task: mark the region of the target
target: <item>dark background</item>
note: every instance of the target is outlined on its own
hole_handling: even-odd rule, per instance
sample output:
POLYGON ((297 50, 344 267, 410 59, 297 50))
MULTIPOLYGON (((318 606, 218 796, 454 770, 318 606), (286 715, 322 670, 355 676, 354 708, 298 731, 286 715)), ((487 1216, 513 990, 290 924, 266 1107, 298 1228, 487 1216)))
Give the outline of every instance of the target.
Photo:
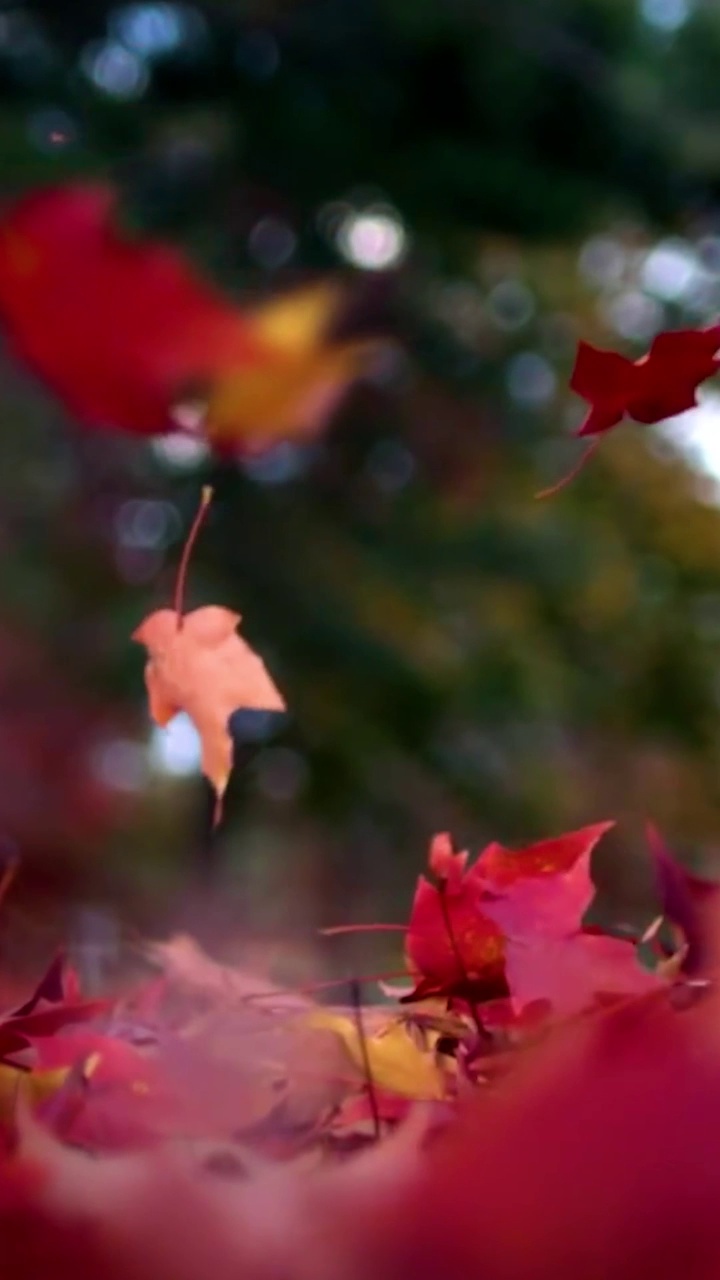
MULTIPOLYGON (((120 183, 128 226, 173 239, 238 299, 267 295, 326 272, 341 272, 353 286, 347 331, 382 331, 393 339, 393 356, 350 395, 329 429, 312 447, 280 446, 259 463, 174 462, 144 441, 79 428, 32 378, 3 356, 0 392, 0 833, 24 861, 9 919, 26 939, 56 928, 101 946, 116 916, 144 931, 189 924, 204 936, 283 940, 292 964, 318 924, 403 918, 432 831, 449 828, 473 849, 492 839, 516 844, 612 816, 620 822, 597 866, 614 913, 647 916, 649 876, 642 860, 642 820, 651 815, 685 854, 712 868, 720 848, 720 525, 716 482, 683 460, 682 448, 653 429, 628 427, 609 438, 584 476, 550 503, 532 498, 577 458, 570 434, 583 409, 565 388, 578 335, 640 355, 657 328, 708 322, 720 300, 720 10, 695 0, 335 0, 117 5, 54 0, 0 5, 0 171, 5 201, 38 184, 98 173, 120 183), (187 730, 170 758, 147 724, 140 649, 127 639, 144 613, 170 599, 174 572, 202 482, 215 483, 216 501, 192 562, 190 600, 235 608, 287 697, 292 717, 254 756, 242 742, 220 834, 208 838, 209 793, 196 771, 180 777, 187 730)), ((397 946, 331 944, 323 963, 360 954, 398 964, 397 946)))

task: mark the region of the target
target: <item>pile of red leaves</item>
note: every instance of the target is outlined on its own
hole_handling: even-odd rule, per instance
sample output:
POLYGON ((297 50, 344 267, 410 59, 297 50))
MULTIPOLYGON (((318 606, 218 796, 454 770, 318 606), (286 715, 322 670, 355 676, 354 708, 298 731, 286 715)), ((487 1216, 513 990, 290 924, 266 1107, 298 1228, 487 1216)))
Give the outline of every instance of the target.
MULTIPOLYGON (((118 995, 89 1000, 64 956, 57 956, 28 999, 0 1016, 0 1275, 8 1280, 311 1280, 453 1276, 493 1280, 716 1279, 720 1274, 720 1023, 717 986, 720 888, 686 874, 651 827, 647 838, 657 886, 657 912, 639 936, 586 923, 593 897, 592 852, 612 823, 603 822, 514 851, 492 843, 473 861, 444 834, 434 837, 402 931, 408 981, 402 988, 379 983, 372 1001, 358 983, 291 991, 212 960, 187 936, 145 946, 148 973, 118 995)), ((84 186, 33 195, 0 224, 0 309, 15 345, 84 422, 149 434, 169 430, 184 396, 200 395, 207 436, 256 449, 283 435, 318 428, 330 404, 357 371, 364 348, 333 342, 324 331, 336 294, 324 287, 261 311, 243 312, 197 279, 182 258, 162 245, 135 244, 117 230, 112 192, 84 186)), ((132 637, 146 646, 149 712, 160 726, 184 709, 198 725, 204 770, 221 804, 233 761, 227 719, 240 706, 281 712, 286 704, 264 664, 238 634, 239 614, 214 604, 186 614, 182 602, 189 555, 212 494, 205 492, 181 562, 174 604, 142 621, 132 637)), ((639 362, 581 344, 571 385, 592 407, 580 434, 599 436, 628 416, 649 424, 693 406, 698 385, 717 370, 720 328, 660 335, 639 362)))
POLYGON ((601 824, 517 851, 491 844, 471 867, 443 835, 430 844, 430 879, 419 879, 405 936, 411 990, 379 1004, 328 1005, 212 961, 189 937, 146 946, 153 972, 119 997, 87 1001, 69 964, 58 956, 29 1000, 0 1019, 0 1099, 4 1153, 0 1158, 0 1252, 7 1277, 72 1276, 201 1280, 204 1275, 263 1277, 437 1276, 623 1276, 718 1275, 720 1238, 714 1205, 720 1186, 720 1022, 714 985, 717 888, 688 876, 651 831, 660 913, 642 938, 628 939, 582 925, 593 894, 589 858, 608 824, 601 824))

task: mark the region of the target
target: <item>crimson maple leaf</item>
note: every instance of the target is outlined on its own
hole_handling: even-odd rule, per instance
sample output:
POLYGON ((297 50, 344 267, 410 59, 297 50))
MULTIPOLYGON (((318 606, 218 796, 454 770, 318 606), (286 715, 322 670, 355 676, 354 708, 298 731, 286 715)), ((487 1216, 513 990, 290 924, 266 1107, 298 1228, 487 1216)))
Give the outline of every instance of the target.
POLYGON ((520 1010, 539 1001, 547 1002, 556 1014, 569 1016, 592 1006, 598 998, 642 994, 658 987, 660 979, 640 966, 633 943, 595 931, 585 931, 581 923, 596 893, 590 874, 590 859, 593 848, 609 824, 598 824, 570 867, 533 875, 504 876, 483 896, 483 910, 501 929, 504 935, 506 976, 513 999, 520 1010))
POLYGON ((558 888, 561 874, 574 872, 574 883, 587 900, 576 913, 579 921, 593 894, 588 869, 591 851, 613 823, 599 823, 513 851, 495 843, 486 847, 472 867, 467 867, 468 853, 453 853, 449 835, 437 835, 431 843, 428 862, 439 883, 436 887, 424 875, 418 879, 406 936, 406 957, 417 984, 412 998, 440 991, 449 994, 471 993, 478 1000, 505 993, 506 930, 502 921, 485 906, 515 884, 539 912, 565 911, 563 894, 557 894, 554 904, 548 881, 558 888))
POLYGON ((715 374, 720 364, 717 355, 720 344, 720 324, 701 330, 688 329, 661 333, 653 341, 648 353, 635 362, 616 352, 599 349, 586 342, 580 342, 570 382, 571 389, 591 404, 590 412, 577 433, 580 437, 601 434, 616 426, 625 416, 644 424, 654 423, 682 413, 696 405, 698 385, 715 374))
POLYGON ((430 846, 428 862, 439 883, 435 886, 424 876, 418 877, 405 943, 407 962, 416 979, 413 999, 432 992, 451 992, 471 986, 478 995, 503 994, 503 942, 500 928, 480 910, 481 888, 474 868, 467 869, 468 852, 453 854, 450 837, 443 834, 435 837, 430 846))
POLYGON ((688 329, 660 333, 655 337, 647 354, 634 362, 618 352, 598 348, 584 341, 579 342, 575 363, 570 380, 570 388, 590 404, 590 409, 576 436, 591 437, 591 443, 576 465, 558 482, 536 495, 541 498, 551 496, 575 478, 598 446, 600 437, 627 417, 643 424, 655 423, 691 410, 697 403, 697 391, 700 384, 715 374, 720 366, 720 324, 704 329, 688 329))
MULTIPOLYGON (((720 1138, 720 1065, 714 1004, 695 1020, 674 1014, 660 998, 649 997, 581 1021, 558 1040, 552 1038, 528 1068, 497 1090, 481 1090, 472 1097, 456 1125, 424 1164, 420 1186, 387 1212, 382 1257, 394 1246, 397 1267, 384 1275, 481 1277, 485 1280, 598 1280, 611 1277, 615 1280, 708 1280, 720 1272, 720 1233, 717 1220, 720 1170, 714 1154, 720 1138)), ((357 1225, 358 1239, 365 1240, 372 1226, 370 1210, 357 1225)))

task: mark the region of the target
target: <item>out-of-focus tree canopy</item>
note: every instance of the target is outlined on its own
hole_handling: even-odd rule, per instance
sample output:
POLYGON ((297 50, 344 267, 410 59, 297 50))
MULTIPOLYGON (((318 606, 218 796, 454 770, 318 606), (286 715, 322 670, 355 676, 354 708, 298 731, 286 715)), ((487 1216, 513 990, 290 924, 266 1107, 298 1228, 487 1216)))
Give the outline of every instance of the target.
MULTIPOLYGON (((65 689, 80 691, 111 723, 59 730, 49 753, 76 753, 95 789, 96 855, 90 864, 82 826, 51 821, 42 790, 34 797, 48 829, 30 832, 25 818, 0 812, 9 837, 92 885, 157 890, 208 858, 239 879, 248 914, 267 927, 397 912, 431 831, 451 827, 461 841, 520 841, 613 815, 624 821, 616 843, 630 853, 648 813, 690 848, 711 850, 720 829, 720 523, 715 482, 696 474, 663 432, 627 426, 608 440, 585 474, 550 503, 532 498, 576 459, 568 434, 582 408, 565 389, 578 335, 640 354, 658 328, 707 322, 720 304, 720 11, 692 0, 296 0, 292 3, 44 3, 6 4, 0 12, 0 129, 4 195, 91 172, 120 182, 129 226, 179 241, 228 291, 257 298, 327 271, 344 273, 354 288, 346 329, 389 333, 394 347, 383 368, 350 396, 325 437, 308 448, 284 446, 245 466, 186 458, 108 433, 82 434, 41 389, 5 361, 1 393, 0 476, 3 622, 41 647, 65 689), (204 837, 209 806, 199 781, 180 779, 185 738, 170 757, 155 734, 148 759, 141 653, 126 638, 147 609, 168 601, 182 538, 205 481, 216 484, 216 503, 191 567, 191 600, 235 607, 288 699, 293 721, 234 777, 226 825, 212 850, 204 837)), ((8 705, 18 692, 0 685, 0 766, 8 705)))

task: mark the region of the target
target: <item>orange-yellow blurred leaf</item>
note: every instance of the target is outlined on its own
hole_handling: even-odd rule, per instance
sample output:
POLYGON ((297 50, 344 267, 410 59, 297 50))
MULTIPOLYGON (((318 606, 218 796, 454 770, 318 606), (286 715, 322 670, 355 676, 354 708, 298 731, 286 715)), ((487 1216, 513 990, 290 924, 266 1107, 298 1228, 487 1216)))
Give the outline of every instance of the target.
POLYGON ((6 1121, 12 1119, 20 1101, 35 1105, 53 1096, 66 1080, 69 1068, 30 1071, 22 1070, 7 1064, 0 1064, 0 1120, 6 1121))
POLYGON ((321 429, 346 387, 362 370, 376 343, 331 340, 328 333, 342 300, 339 288, 325 282, 258 306, 240 306, 202 278, 183 254, 165 242, 132 238, 122 231, 117 218, 118 192, 108 184, 75 183, 30 193, 0 220, 0 315, 14 349, 57 394, 80 421, 91 427, 114 427, 142 435, 163 434, 188 424, 188 404, 200 406, 192 421, 223 449, 258 451, 287 436, 304 435, 321 429))

